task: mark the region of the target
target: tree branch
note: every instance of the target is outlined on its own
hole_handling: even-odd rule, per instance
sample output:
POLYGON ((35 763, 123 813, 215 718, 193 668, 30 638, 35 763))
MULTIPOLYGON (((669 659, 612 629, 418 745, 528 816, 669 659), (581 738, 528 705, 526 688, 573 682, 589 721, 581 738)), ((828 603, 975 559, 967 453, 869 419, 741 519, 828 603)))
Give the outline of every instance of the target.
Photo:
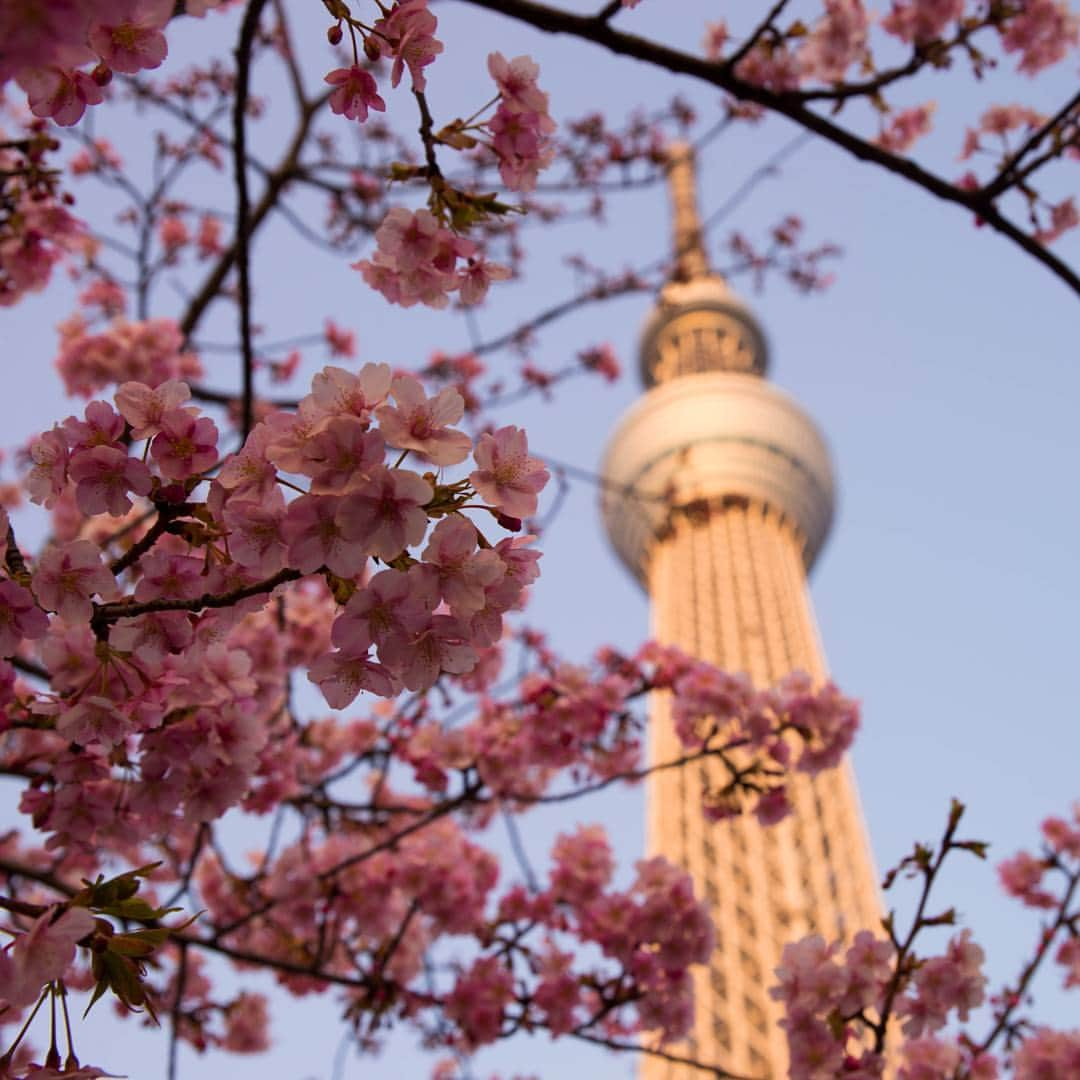
POLYGON ((232 111, 234 139, 233 154, 234 176, 237 199, 235 246, 238 278, 239 329, 242 351, 242 383, 243 387, 240 429, 242 441, 246 439, 254 423, 254 370, 255 364, 251 317, 250 261, 251 213, 248 185, 246 155, 246 115, 249 98, 252 52, 260 15, 268 0, 250 0, 243 21, 235 54, 237 63, 234 102, 232 111))
POLYGON ((671 72, 692 77, 786 117, 861 161, 869 162, 908 181, 940 199, 964 207, 1026 251, 1080 296, 1080 274, 1003 216, 981 191, 965 191, 908 159, 895 155, 839 126, 808 108, 799 93, 778 93, 739 79, 726 66, 677 50, 654 41, 615 30, 609 24, 529 0, 465 0, 473 5, 516 19, 547 33, 569 35, 593 42, 618 55, 634 58, 671 72))

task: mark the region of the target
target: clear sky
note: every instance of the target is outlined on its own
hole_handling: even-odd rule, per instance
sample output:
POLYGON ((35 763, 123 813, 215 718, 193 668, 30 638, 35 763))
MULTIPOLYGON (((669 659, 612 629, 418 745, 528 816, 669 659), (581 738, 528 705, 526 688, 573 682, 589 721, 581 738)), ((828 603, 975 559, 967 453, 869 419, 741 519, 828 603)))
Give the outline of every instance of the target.
MULTIPOLYGON (((833 677, 864 704, 864 724, 853 756, 878 865, 890 865, 916 840, 937 837, 952 795, 969 805, 968 834, 992 841, 996 859, 1034 841, 1041 817, 1064 812, 1079 794, 1080 731, 1075 684, 1080 578, 1077 573, 1080 372, 1076 298, 1034 261, 957 210, 826 146, 811 142, 757 189, 713 239, 735 226, 754 236, 791 210, 805 218, 808 236, 842 244, 835 285, 821 297, 801 297, 777 281, 755 296, 749 282, 735 282, 757 312, 772 344, 772 377, 816 418, 831 444, 840 492, 838 517, 811 586, 833 677)), ((430 71, 430 97, 447 102, 441 120, 480 105, 488 87, 482 59, 491 48, 536 56, 557 117, 657 104, 678 89, 708 116, 718 108, 715 94, 581 45, 555 41, 449 0, 436 5, 447 53, 430 71)), ((452 315, 390 309, 338 258, 295 246, 280 230, 257 248, 257 317, 274 337, 317 331, 327 313, 358 332, 361 360, 421 365, 433 349, 464 350, 470 339, 464 320, 452 315)), ((601 531, 594 488, 577 482, 544 540, 543 574, 528 615, 568 657, 585 660, 601 642, 632 648, 649 636, 646 600, 613 556, 601 531)), ((634 342, 650 301, 639 295, 585 310, 543 333, 533 354, 540 367, 557 368, 584 345, 611 342, 627 373, 612 389, 580 379, 559 390, 553 403, 516 406, 504 419, 526 425, 535 449, 586 470, 595 469, 617 418, 638 394, 634 342)), ((654 189, 613 204, 607 228, 567 224, 536 230, 538 261, 524 284, 503 288, 477 318, 484 338, 575 289, 560 255, 574 249, 611 268, 648 263, 666 251, 668 222, 664 193, 654 189)), ((70 309, 50 293, 0 316, 9 382, 0 400, 5 445, 14 446, 69 411, 49 364, 56 351, 52 325, 70 309)), ((338 1031, 331 1002, 275 1000, 281 1053, 272 1062, 215 1057, 181 1075, 331 1079, 338 1031)), ((1036 920, 1000 895, 992 866, 974 863, 945 878, 944 892, 988 949, 996 982, 1013 972, 1037 933, 1036 920)), ((783 121, 771 121, 712 144, 702 159, 702 213, 719 206, 751 172, 798 133, 783 121)), ((544 1076, 627 1077, 633 1066, 579 1045, 558 1049, 528 1039, 481 1055, 477 1073, 535 1071, 544 1076)), ((553 832, 580 821, 605 820, 627 866, 642 848, 642 796, 636 791, 537 817, 526 837, 539 862, 553 832)), ((84 1057, 147 1077, 163 1075, 163 1042, 129 1041, 132 1024, 119 1030, 101 1013, 83 1028, 84 1057)), ((938 98, 938 129, 927 145, 931 161, 952 177, 963 125, 979 108, 963 77, 936 75, 919 99, 938 98)), ((717 5, 698 0, 644 0, 625 25, 691 47, 717 5)), ((426 1075, 404 1038, 379 1060, 349 1060, 339 1077, 399 1078, 426 1075)), ((310 17, 311 83, 320 75, 322 22, 313 5, 293 3, 294 23, 310 17)), ((1053 974, 1042 1014, 1060 1024, 1074 1022, 1053 974)), ((1035 100, 1036 87, 1008 78, 986 101, 1035 100)), ((399 90, 389 104, 411 129, 410 103, 399 90)), ((1080 236, 1059 243, 1060 254, 1080 262, 1080 236)), ((210 382, 230 386, 234 373, 219 367, 210 382)), ((280 134, 267 123, 258 138, 268 148, 280 134)), ((513 357, 498 354, 490 361, 512 371, 513 357)), ((177 35, 177 59, 195 38, 177 35)), ((172 310, 173 298, 162 290, 160 314, 172 310)), ((216 324, 217 341, 230 332, 231 319, 216 324)), ((205 194, 227 206, 227 189, 205 194)), ((324 362, 313 350, 305 369, 324 362)))

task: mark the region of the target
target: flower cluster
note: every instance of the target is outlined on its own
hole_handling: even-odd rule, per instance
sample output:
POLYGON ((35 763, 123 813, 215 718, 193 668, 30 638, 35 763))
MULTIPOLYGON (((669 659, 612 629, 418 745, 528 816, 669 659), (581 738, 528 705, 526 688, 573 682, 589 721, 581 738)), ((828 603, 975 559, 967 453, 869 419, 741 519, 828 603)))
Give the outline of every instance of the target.
POLYGON ((56 263, 85 238, 84 226, 69 213, 57 188, 55 174, 46 167, 46 154, 55 145, 44 134, 39 124, 25 128, 21 138, 8 141, 0 129, 0 307, 12 306, 28 293, 39 291, 47 284, 56 263))
POLYGON ((406 307, 421 303, 434 308, 443 308, 448 304, 451 293, 458 292, 463 303, 474 304, 483 300, 491 281, 510 277, 510 268, 486 261, 475 242, 441 225, 435 215, 424 209, 412 212, 400 207, 391 209, 376 233, 377 250, 371 260, 360 260, 352 266, 361 272, 366 282, 393 303, 406 307))
MULTIPOLYGON (((13 77, 25 92, 33 115, 52 118, 58 125, 69 126, 80 120, 87 106, 99 104, 103 99, 102 87, 108 84, 114 72, 130 74, 160 66, 168 52, 163 30, 174 12, 171 0, 73 0, 62 4, 10 3, 0 7, 0 39, 6 43, 0 58, 0 84, 13 77), (95 64, 92 73, 82 69, 87 64, 95 64)), ((217 4, 219 0, 196 0, 186 5, 187 14, 200 15, 217 4)))
POLYGON ((109 836, 161 828, 175 813, 197 822, 217 816, 247 792, 274 727, 282 685, 272 620, 260 612, 275 588, 308 575, 325 575, 342 604, 321 651, 308 651, 310 676, 334 708, 345 707, 364 689, 382 697, 427 689, 442 675, 465 675, 501 637, 503 618, 537 574, 538 553, 514 535, 490 544, 459 508, 477 493, 501 522, 534 514, 546 474, 515 427, 483 435, 477 445, 453 425, 464 415, 462 398, 448 387, 429 399, 418 380, 369 363, 356 374, 330 366, 317 375, 296 412, 273 414, 255 428, 239 452, 219 462, 217 426, 189 403, 190 389, 183 382, 126 382, 115 393, 115 408, 102 400, 32 441, 27 488, 32 500, 57 511, 69 506, 85 518, 124 518, 140 498, 155 508, 158 525, 126 530, 128 546, 108 564, 99 545, 84 537, 57 542, 40 556, 25 579, 0 581, 0 641, 7 656, 38 640, 57 696, 19 703, 29 722, 56 734, 24 737, 61 756, 47 783, 25 793, 23 809, 59 845, 89 847, 109 836), (410 452, 439 468, 461 464, 473 449, 476 467, 469 479, 448 485, 400 466, 410 452), (130 771, 123 785, 112 775, 108 757, 123 746, 130 771), (282 492, 299 480, 308 486, 288 503, 282 492), (190 502, 198 486, 210 483, 206 503, 190 502), (399 452, 396 465, 387 464, 388 448, 399 452))
MULTIPOLYGON (((977 1080, 999 1080, 1002 1056, 991 1051, 995 1036, 980 1040, 966 1031, 947 1037, 943 1031, 952 1020, 967 1024, 987 999, 984 954, 965 928, 952 936, 941 954, 920 957, 914 949, 917 936, 928 928, 955 924, 955 911, 926 914, 932 886, 948 852, 961 850, 984 856, 986 844, 954 838, 964 807, 954 803, 941 845, 937 850, 920 845, 886 877, 886 888, 902 873, 923 879, 922 898, 908 934, 898 934, 893 913, 883 921, 888 938, 877 939, 867 931, 858 932, 848 948, 815 935, 785 947, 771 995, 783 1005, 793 1080, 854 1076, 868 1079, 882 1077, 887 1057, 898 1066, 897 1080, 948 1080, 959 1075, 977 1080), (893 1025, 899 1025, 901 1039, 892 1035, 893 1025)), ((994 1032, 1013 1030, 1008 1046, 1012 1076, 1025 1080, 1072 1075, 1080 1062, 1080 1031, 1065 1032, 1031 1026, 1019 1020, 1017 1011, 1025 1001, 1024 989, 1060 936, 1054 958, 1066 970, 1065 987, 1080 985, 1074 892, 1080 877, 1080 805, 1070 821, 1052 817, 1042 824, 1045 849, 1041 860, 1023 852, 999 866, 1005 889, 1033 908, 1055 911, 1056 919, 1043 927, 1033 959, 1026 965, 1017 985, 992 998, 994 1032), (1048 887, 1047 877, 1057 875, 1061 888, 1048 887)))
POLYGON ((204 370, 198 357, 184 349, 183 336, 174 319, 156 318, 132 323, 117 317, 105 331, 93 334, 83 316, 76 316, 61 325, 61 350, 55 363, 69 393, 88 397, 108 387, 127 382, 140 382, 152 387, 170 380, 192 380, 201 377, 204 370))
POLYGON ((550 137, 556 126, 549 113, 548 96, 537 86, 538 66, 528 56, 520 56, 508 61, 501 53, 495 52, 488 56, 488 69, 499 90, 500 98, 495 114, 486 124, 493 138, 491 145, 499 160, 500 175, 504 183, 513 190, 528 192, 535 188, 538 173, 552 162, 554 151, 550 137))

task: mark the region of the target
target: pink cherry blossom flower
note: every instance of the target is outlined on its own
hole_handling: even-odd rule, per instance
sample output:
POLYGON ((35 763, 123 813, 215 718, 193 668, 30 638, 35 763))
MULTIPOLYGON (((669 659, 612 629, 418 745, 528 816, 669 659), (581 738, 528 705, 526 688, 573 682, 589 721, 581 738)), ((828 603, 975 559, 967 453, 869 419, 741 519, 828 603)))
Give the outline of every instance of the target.
POLYGON ((417 450, 438 466, 456 464, 467 458, 473 442, 468 435, 448 426, 459 421, 464 415, 464 401, 455 389, 443 388, 434 398, 428 398, 419 380, 410 375, 401 375, 393 380, 391 391, 396 405, 381 405, 375 410, 383 436, 393 448, 417 450))
POLYGON ((325 82, 335 87, 328 98, 332 112, 363 123, 367 119, 370 109, 382 112, 386 109, 384 101, 378 93, 377 83, 369 72, 354 64, 348 68, 341 68, 333 70, 326 75, 325 82))
POLYGON ((1050 909, 1056 907, 1057 901, 1053 895, 1040 887, 1044 876, 1049 868, 1045 860, 1036 858, 1026 852, 1020 852, 1011 858, 1002 861, 998 866, 998 872, 1001 885, 1007 893, 1022 900, 1027 906, 1050 909))
POLYGON ((1072 988, 1080 986, 1080 937, 1072 937, 1062 943, 1055 954, 1055 961, 1066 969, 1064 984, 1065 988, 1072 988))
POLYGON ((72 456, 68 470, 70 478, 76 483, 76 500, 80 510, 87 515, 105 513, 119 517, 127 513, 133 505, 128 492, 141 496, 149 494, 152 486, 151 474, 143 463, 127 454, 126 450, 110 446, 99 445, 91 449, 79 451, 72 456))
POLYGON ((0 976, 0 997, 14 1008, 24 1008, 35 1003, 44 984, 63 977, 73 961, 77 942, 94 931, 94 917, 86 908, 72 906, 54 920, 56 907, 51 907, 36 919, 28 932, 16 936, 9 952, 0 954, 0 976))
POLYGON ((233 1053, 253 1054, 266 1052, 270 1047, 269 1028, 269 1015, 266 997, 262 994, 242 992, 225 1008, 225 1031, 222 1042, 223 1048, 233 1053))
POLYGON ((904 1062, 897 1074, 897 1080, 943 1080, 954 1075, 962 1061, 961 1050, 953 1043, 948 1043, 931 1036, 907 1040, 902 1047, 904 1062))
POLYGON ((770 990, 770 996, 783 1002, 789 1012, 804 1011, 811 1014, 826 1014, 839 1003, 845 992, 847 980, 843 969, 835 960, 837 944, 828 945, 821 935, 812 935, 784 946, 779 967, 775 968, 778 984, 770 990))
POLYGON ((356 353, 356 336, 354 332, 340 327, 332 320, 327 318, 324 324, 324 336, 329 347, 332 355, 345 358, 353 358, 356 353))
MULTIPOLYGON (((1056 1080, 1077 1075, 1080 1068, 1080 1030, 1057 1031, 1041 1026, 1026 1037, 1014 1052, 1012 1062, 1015 1080, 1056 1080)), ((913 1076, 912 1080, 922 1080, 913 1076)))
POLYGON ((194 599, 208 591, 208 583, 203 573, 203 561, 198 558, 157 550, 143 556, 139 564, 141 576, 135 590, 135 599, 140 602, 157 598, 194 599))
POLYGON ((195 417, 185 409, 175 408, 162 414, 159 423, 159 431, 150 444, 150 453, 164 477, 168 479, 183 480, 204 472, 218 461, 217 447, 218 431, 214 422, 207 417, 195 417))
POLYGON ((865 57, 869 18, 861 0, 825 0, 825 15, 814 27, 799 51, 799 60, 804 76, 834 83, 842 81, 848 69, 865 57))
POLYGON ((206 259, 221 254, 224 249, 221 241, 222 227, 219 219, 209 214, 203 214, 200 219, 196 237, 197 252, 200 259, 206 259))
POLYGON ((376 233, 377 248, 372 261, 362 260, 351 265, 360 271, 369 285, 383 293, 390 302, 409 307, 419 302, 435 308, 445 307, 450 293, 459 287, 460 277, 457 271, 457 259, 473 256, 478 248, 475 243, 439 226, 437 219, 428 210, 419 210, 414 214, 402 208, 392 208, 376 233))
POLYGON ((961 18, 964 10, 964 0, 893 0, 892 9, 882 20, 881 25, 888 32, 906 42, 923 45, 942 36, 950 24, 961 18))
POLYGON ((81 71, 67 71, 57 67, 49 67, 23 70, 18 77, 19 84, 27 93, 31 110, 36 117, 50 117, 60 126, 72 126, 81 119, 87 106, 99 104, 104 97, 101 87, 87 74, 81 71))
POLYGON ((356 542, 364 552, 388 561, 422 539, 427 526, 427 516, 422 507, 434 496, 431 486, 417 474, 404 470, 378 467, 370 477, 341 499, 337 519, 343 536, 356 542))
POLYGON ((1019 71, 1032 76, 1065 58, 1071 47, 1075 47, 1080 39, 1080 18, 1070 7, 1068 0, 1024 0, 1011 19, 1004 23, 1002 42, 1005 52, 1020 52, 1019 71))
POLYGON ((724 49, 730 37, 730 31, 725 21, 721 20, 706 22, 705 34, 702 47, 705 55, 709 60, 715 61, 721 59, 724 49))
POLYGON ((1072 825, 1060 817, 1049 817, 1043 821, 1040 828, 1046 842, 1057 853, 1075 859, 1080 859, 1080 804, 1076 805, 1075 812, 1076 824, 1072 825))
POLYGON ((438 19, 427 9, 427 0, 399 0, 393 7, 387 17, 379 19, 374 25, 380 47, 386 41, 394 57, 391 74, 391 85, 397 88, 405 68, 409 70, 414 90, 421 92, 426 89, 426 79, 423 71, 443 50, 443 44, 434 37, 438 19))
POLYGON ((931 131, 933 113, 937 110, 934 101, 924 104, 902 110, 890 116, 878 135, 876 143, 884 149, 897 154, 906 153, 917 140, 931 131))
POLYGON ((376 240, 381 252, 392 261, 394 266, 402 270, 410 270, 431 262, 438 249, 441 228, 436 218, 430 211, 423 209, 413 212, 400 207, 390 209, 376 233, 376 240))
POLYGON ((367 425, 375 408, 387 399, 392 381, 392 373, 389 365, 366 363, 357 374, 338 367, 328 366, 314 376, 311 389, 311 397, 314 404, 328 417, 337 415, 354 416, 367 425))
POLYGON ((161 220, 158 229, 158 239, 162 246, 165 260, 171 264, 175 262, 180 251, 190 243, 191 238, 189 230, 183 220, 175 215, 168 215, 161 220))
POLYGON ((337 519, 340 498, 305 495, 289 503, 283 525, 283 533, 287 546, 287 564, 306 574, 315 572, 324 566, 336 575, 347 579, 356 577, 363 569, 368 557, 360 544, 345 537, 337 519))
POLYGON ((464 517, 454 515, 443 519, 432 532, 428 544, 423 553, 423 569, 431 568, 435 575, 439 592, 455 616, 466 618, 484 607, 487 600, 486 591, 506 574, 506 566, 495 550, 477 551, 478 535, 475 526, 464 517))
POLYGON ((487 295, 491 282, 509 279, 512 275, 511 268, 501 264, 488 262, 482 253, 468 259, 465 266, 459 273, 459 296, 461 303, 470 306, 481 303, 487 295))
POLYGON ((460 1027, 469 1045, 473 1047, 496 1041, 501 1030, 505 1008, 513 1000, 514 982, 511 970, 499 957, 481 957, 474 962, 469 970, 459 976, 445 1004, 446 1015, 460 1027))
POLYGON ((396 691, 395 683, 387 668, 364 655, 352 655, 339 651, 326 654, 312 664, 308 673, 308 679, 319 687, 331 708, 342 709, 348 706, 362 690, 382 697, 392 697, 396 691))
POLYGON ((264 422, 256 425, 249 435, 240 451, 224 459, 214 483, 228 492, 230 497, 242 497, 252 499, 270 498, 277 487, 277 472, 267 455, 270 443, 276 434, 269 423, 264 422))
POLYGON ((581 825, 573 834, 560 834, 556 839, 551 852, 553 867, 551 873, 551 889, 556 898, 579 907, 599 896, 610 882, 615 871, 615 861, 605 830, 599 825, 587 826, 581 825))
POLYGON ((509 61, 499 52, 489 53, 487 61, 488 71, 495 82, 505 104, 516 111, 543 113, 548 112, 548 95, 539 89, 537 82, 539 66, 529 56, 519 56, 509 61))
POLYGON ((525 518, 537 513, 537 494, 546 485, 549 475, 543 463, 529 457, 526 433, 513 425, 498 429, 494 434, 485 433, 481 436, 472 456, 479 468, 470 474, 470 482, 481 497, 512 517, 525 518))
POLYGON ((64 435, 72 452, 97 446, 117 446, 124 431, 123 418, 104 401, 92 401, 87 406, 84 413, 85 419, 81 421, 72 416, 67 418, 63 425, 64 435))
POLYGON ((268 577, 283 568, 285 557, 285 543, 283 535, 283 524, 286 511, 284 499, 276 489, 274 497, 258 502, 251 500, 230 499, 225 509, 224 518, 229 530, 229 553, 236 562, 262 577, 268 577))
POLYGON ((310 494, 335 494, 344 492, 355 487, 373 474, 375 470, 382 467, 385 459, 385 442, 382 434, 377 431, 367 431, 364 422, 352 415, 340 415, 330 418, 323 427, 306 441, 302 450, 302 460, 298 471, 311 478, 310 494))
POLYGON ((389 642, 396 642, 403 648, 427 626, 436 598, 425 595, 414 569, 407 573, 394 569, 384 570, 375 575, 349 599, 341 615, 335 620, 331 634, 332 644, 352 655, 364 651, 373 643, 384 646, 389 642))
POLYGON ((38 560, 33 576, 33 590, 42 606, 55 612, 68 623, 88 620, 92 614, 91 597, 96 594, 103 600, 112 600, 118 596, 118 588, 114 576, 103 563, 101 549, 91 541, 77 540, 70 543, 48 548, 38 560))
POLYGON ((179 654, 191 644, 194 634, 188 613, 181 611, 148 612, 137 617, 121 619, 114 624, 109 637, 110 644, 116 649, 132 653, 143 665, 156 665, 166 654, 179 654))
POLYGON ((495 114, 487 123, 493 137, 492 146, 500 161, 500 175, 504 183, 513 190, 528 192, 535 189, 538 173, 550 164, 555 154, 550 137, 556 128, 554 122, 546 113, 514 110, 501 103, 495 114))
POLYGON ((115 71, 130 75, 160 66, 167 54, 167 43, 161 31, 172 14, 172 6, 169 0, 127 0, 126 3, 114 4, 105 17, 91 25, 88 36, 89 43, 106 66, 115 71))
POLYGON ((398 638, 387 639, 379 648, 380 658, 408 690, 421 692, 431 687, 442 673, 463 674, 473 670, 478 660, 477 652, 468 639, 467 630, 459 620, 445 615, 430 616, 427 627, 407 642, 398 638))
POLYGON ((1 580, 0 585, 0 655, 5 657, 14 655, 23 639, 38 639, 44 636, 49 628, 49 620, 43 611, 38 607, 29 591, 12 580, 1 580))
POLYGON ((611 344, 604 344, 586 349, 578 354, 578 359, 587 370, 598 373, 609 383, 617 381, 621 372, 619 361, 611 344))
POLYGON ((740 60, 735 69, 738 77, 750 83, 778 92, 794 90, 798 88, 802 74, 801 65, 797 55, 793 53, 784 45, 773 48, 767 48, 759 44, 753 48, 740 60))
POLYGON ((143 383, 129 382, 123 384, 116 390, 115 401, 119 412, 132 428, 131 437, 136 440, 151 438, 160 431, 161 420, 165 413, 178 408, 192 396, 186 383, 175 380, 168 380, 153 389, 143 383))
POLYGON ((132 726, 131 721, 106 697, 88 695, 79 699, 77 703, 60 713, 56 719, 56 732, 65 739, 83 746, 99 746, 107 749, 121 742, 132 726))
POLYGON ((1063 233, 1080 225, 1080 214, 1074 197, 1070 196, 1051 206, 1049 224, 1037 230, 1034 237, 1041 243, 1048 244, 1057 240, 1063 233))
POLYGON ((24 481, 32 502, 51 508, 66 486, 69 455, 67 443, 59 426, 34 438, 30 445, 29 452, 31 467, 24 481))
POLYGON ((61 352, 56 362, 69 392, 89 396, 97 390, 110 384, 134 381, 155 386, 169 379, 195 379, 204 373, 197 357, 181 351, 184 339, 176 322, 171 319, 162 318, 132 323, 119 318, 102 334, 89 334, 84 323, 74 323, 64 331, 61 352))

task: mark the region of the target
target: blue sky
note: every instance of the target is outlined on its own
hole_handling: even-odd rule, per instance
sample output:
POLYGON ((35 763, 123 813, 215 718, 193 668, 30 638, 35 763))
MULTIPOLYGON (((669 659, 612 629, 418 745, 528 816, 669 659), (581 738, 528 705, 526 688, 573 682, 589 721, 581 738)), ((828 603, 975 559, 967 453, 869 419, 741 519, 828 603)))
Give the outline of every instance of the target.
MULTIPOLYGON (((754 307, 771 341, 773 378, 816 418, 831 445, 839 486, 838 519, 811 581, 814 602, 834 678, 864 704, 864 727, 853 755, 873 845, 881 867, 938 833, 953 795, 969 805, 968 833, 993 842, 992 859, 1033 843, 1040 818, 1065 811, 1076 796, 1080 740, 1075 685, 1080 578, 1077 573, 1080 365, 1076 298, 1032 260, 958 211, 825 145, 810 143, 757 189, 730 224, 753 234, 792 210, 804 216, 809 236, 842 244, 835 285, 821 297, 802 297, 778 282, 756 296, 747 281, 734 283, 754 307)), ((657 103, 678 88, 706 114, 716 109, 716 95, 576 44, 553 41, 455 1, 437 6, 447 54, 429 71, 431 98, 446 103, 440 120, 470 110, 487 97, 483 58, 490 49, 536 55, 557 117, 657 103)), ((463 320, 449 314, 388 309, 340 259, 297 247, 279 230, 260 243, 255 261, 257 317, 274 337, 318 330, 326 313, 358 332, 361 360, 420 365, 433 349, 463 350, 470 340, 463 320)), ((544 541, 544 572, 528 616, 570 658, 585 659, 604 641, 631 649, 649 636, 647 604, 602 536, 595 489, 578 482, 544 541)), ((540 367, 559 368, 584 345, 611 342, 628 374, 612 389, 581 380, 566 385, 551 404, 529 402, 504 416, 527 427, 534 448, 587 470, 596 468, 617 418, 640 392, 634 372, 636 335, 650 301, 637 295, 582 311, 544 333, 534 353, 540 367)), ((554 226, 536 232, 537 258, 525 284, 505 288, 477 317, 485 338, 575 288, 560 255, 574 249, 611 268, 647 263, 667 250, 668 209, 659 189, 613 204, 608 227, 554 226)), ((61 289, 3 314, 10 392, 0 396, 5 445, 12 446, 69 411, 49 364, 56 350, 52 325, 69 310, 61 289)), ((181 1072, 185 1076, 330 1078, 338 1030, 331 1002, 276 1000, 281 1046, 272 1063, 218 1057, 181 1072)), ((1037 932, 1036 920, 999 894, 992 866, 971 863, 946 876, 943 889, 989 952, 996 982, 1014 971, 1037 932)), ((714 143, 702 159, 702 211, 706 215, 797 131, 780 120, 714 143)), ((632 1065, 581 1046, 553 1049, 539 1039, 485 1053, 477 1070, 612 1078, 632 1075, 632 1065)), ((527 828, 527 842, 540 860, 553 833, 580 820, 607 822, 627 866, 642 848, 641 795, 636 791, 540 816, 527 828)), ((910 100, 938 99, 937 129, 926 151, 947 176, 960 172, 954 153, 978 99, 964 77, 951 72, 910 100)), ((146 1077, 162 1074, 162 1042, 116 1029, 102 1007, 79 1041, 88 1058, 146 1077)), ((625 24, 692 47, 713 4, 645 0, 625 24), (667 25, 674 6, 685 24, 667 25)), ((379 1060, 350 1060, 339 1076, 383 1078, 426 1075, 404 1038, 379 1060)), ((1046 1018, 1068 1025, 1071 1016, 1055 975, 1044 982, 1046 1018)), ((1037 88, 1008 77, 986 100, 1028 100, 1037 88)), ((323 21, 315 14, 310 25, 312 84, 319 73, 323 21)), ((411 103, 402 89, 387 96, 392 112, 412 128, 411 103)), ((281 134, 268 122, 257 137, 268 149, 281 134)), ((176 57, 200 39, 186 31, 177 36, 176 57)), ((1058 245, 1076 263, 1080 242, 1075 235, 1058 245)), ((217 341, 232 330, 228 319, 214 327, 217 341)), ((295 21, 317 6, 293 4, 295 21)), ((227 386, 232 373, 222 368, 213 383, 227 386)), ((175 301, 163 290, 161 314, 175 301)))

